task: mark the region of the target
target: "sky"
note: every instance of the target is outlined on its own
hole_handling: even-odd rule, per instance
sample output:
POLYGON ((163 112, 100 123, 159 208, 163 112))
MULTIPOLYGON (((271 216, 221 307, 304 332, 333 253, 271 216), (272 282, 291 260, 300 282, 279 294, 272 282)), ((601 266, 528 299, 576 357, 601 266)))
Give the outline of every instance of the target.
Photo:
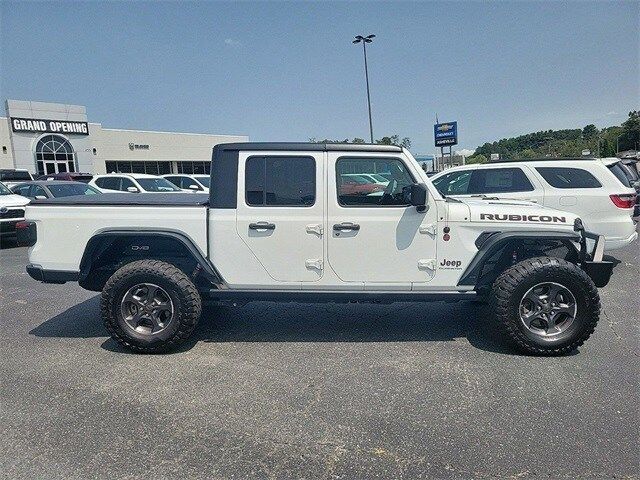
POLYGON ((369 136, 362 46, 351 44, 354 35, 377 35, 367 49, 375 138, 396 134, 411 137, 413 153, 433 153, 433 120, 458 121, 459 149, 473 149, 485 142, 545 129, 576 128, 592 123, 599 127, 620 124, 631 110, 640 109, 640 2, 336 2, 307 3, 261 2, 122 2, 52 3, 0 1, 0 98, 86 105, 89 120, 110 128, 249 135, 251 141, 307 141, 310 137, 338 139, 369 136))

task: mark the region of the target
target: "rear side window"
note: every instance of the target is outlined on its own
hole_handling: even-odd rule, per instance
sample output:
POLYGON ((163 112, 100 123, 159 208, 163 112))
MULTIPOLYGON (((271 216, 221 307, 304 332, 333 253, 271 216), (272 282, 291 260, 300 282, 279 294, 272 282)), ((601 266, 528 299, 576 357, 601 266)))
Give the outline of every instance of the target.
POLYGON ((628 176, 619 162, 612 165, 608 166, 609 169, 620 182, 626 187, 631 187, 631 183, 628 176))
POLYGON ((563 189, 586 188, 598 188, 602 186, 598 180, 588 171, 580 168, 554 167, 537 167, 536 169, 548 184, 556 188, 563 189))
POLYGON ((245 191, 247 204, 253 206, 311 206, 315 203, 316 181, 316 170, 315 159, 311 157, 293 157, 260 156, 248 158, 245 167, 245 191))
POLYGON ((478 169, 473 171, 468 187, 468 193, 478 195, 487 194, 534 191, 534 187, 524 173, 520 168, 511 167, 509 168, 504 168, 478 169))

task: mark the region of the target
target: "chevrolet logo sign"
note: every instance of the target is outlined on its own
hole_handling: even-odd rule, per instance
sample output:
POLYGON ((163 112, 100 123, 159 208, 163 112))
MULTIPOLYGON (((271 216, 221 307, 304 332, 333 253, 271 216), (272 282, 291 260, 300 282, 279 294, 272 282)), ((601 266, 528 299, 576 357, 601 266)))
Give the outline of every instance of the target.
POLYGON ((443 131, 448 131, 452 129, 453 127, 453 125, 449 124, 443 124, 438 127, 438 130, 443 131))

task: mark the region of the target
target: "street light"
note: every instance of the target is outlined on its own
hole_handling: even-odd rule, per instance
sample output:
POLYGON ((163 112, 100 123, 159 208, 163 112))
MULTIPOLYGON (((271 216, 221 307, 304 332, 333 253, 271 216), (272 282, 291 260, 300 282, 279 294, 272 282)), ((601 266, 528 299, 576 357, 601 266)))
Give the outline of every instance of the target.
POLYGON ((369 119, 370 133, 371 143, 374 143, 373 135, 372 122, 371 110, 370 93, 368 75, 368 71, 366 51, 366 44, 372 42, 375 35, 372 34, 365 37, 358 35, 355 38, 352 43, 356 44, 361 43, 363 44, 365 71, 366 84, 368 105, 369 119))

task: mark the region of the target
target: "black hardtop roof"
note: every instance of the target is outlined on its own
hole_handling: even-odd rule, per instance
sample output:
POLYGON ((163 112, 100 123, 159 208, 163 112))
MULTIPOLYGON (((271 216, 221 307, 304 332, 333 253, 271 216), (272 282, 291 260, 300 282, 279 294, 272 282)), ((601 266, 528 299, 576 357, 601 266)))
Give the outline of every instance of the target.
POLYGON ((362 144, 332 143, 292 142, 245 142, 241 143, 223 143, 215 146, 215 150, 235 150, 240 151, 244 150, 257 151, 337 151, 372 152, 393 152, 397 153, 402 151, 401 147, 394 145, 362 144))

